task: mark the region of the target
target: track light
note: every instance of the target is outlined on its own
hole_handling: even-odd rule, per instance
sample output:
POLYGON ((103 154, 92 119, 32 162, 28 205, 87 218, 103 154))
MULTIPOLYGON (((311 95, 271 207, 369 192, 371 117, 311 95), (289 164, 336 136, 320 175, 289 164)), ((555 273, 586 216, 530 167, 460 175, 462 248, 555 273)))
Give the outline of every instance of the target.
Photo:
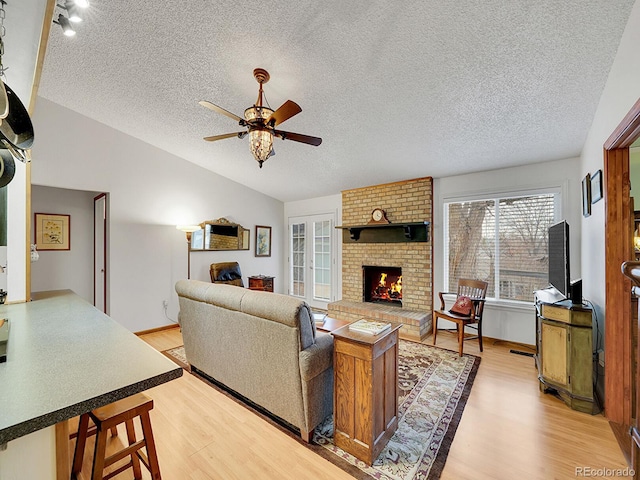
POLYGON ((77 23, 82 22, 82 18, 79 12, 78 6, 76 4, 73 0, 66 0, 64 4, 65 5, 57 4, 58 7, 67 11, 68 15, 68 20, 73 23, 77 23))
POLYGON ((79 13, 77 4, 70 0, 66 0, 64 7, 60 6, 66 9, 68 13, 69 18, 68 18, 70 22, 77 23, 82 22, 82 18, 79 13))
POLYGON ((63 30, 64 34, 67 36, 74 36, 76 33, 74 29, 72 27, 69 21, 63 14, 59 14, 57 21, 55 19, 54 22, 60 25, 63 30))

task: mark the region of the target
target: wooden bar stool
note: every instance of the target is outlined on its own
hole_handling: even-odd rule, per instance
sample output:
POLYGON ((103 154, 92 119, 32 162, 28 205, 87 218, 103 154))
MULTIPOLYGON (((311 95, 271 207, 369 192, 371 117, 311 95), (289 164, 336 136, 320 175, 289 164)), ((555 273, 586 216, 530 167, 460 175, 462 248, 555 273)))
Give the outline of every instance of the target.
POLYGON ((161 480, 159 465, 150 421, 149 412, 153 407, 153 400, 143 393, 139 393, 81 415, 78 430, 72 470, 72 478, 76 478, 82 467, 85 446, 87 437, 97 433, 91 480, 106 480, 130 468, 133 468, 135 480, 142 479, 140 460, 145 465, 154 480, 161 480), (107 433, 110 429, 113 435, 117 435, 116 426, 125 422, 127 434, 128 446, 110 456, 105 458, 106 453, 107 433), (103 476, 103 469, 128 456, 132 457, 129 462, 107 475, 103 476), (142 427, 143 439, 137 442, 133 420, 139 416, 142 427), (95 423, 95 429, 89 430, 89 418, 95 423), (142 447, 146 447, 147 455, 141 452, 142 447))

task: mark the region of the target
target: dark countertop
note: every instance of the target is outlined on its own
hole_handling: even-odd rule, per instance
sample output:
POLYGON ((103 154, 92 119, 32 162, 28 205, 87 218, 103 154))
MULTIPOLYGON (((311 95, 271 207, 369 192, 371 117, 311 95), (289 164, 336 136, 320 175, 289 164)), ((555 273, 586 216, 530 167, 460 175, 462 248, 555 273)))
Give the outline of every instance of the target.
POLYGON ((0 445, 12 440, 107 404, 182 376, 182 369, 109 317, 69 290, 35 293, 33 302, 0 306, 0 318, 9 318, 10 326, 6 363, 0 363, 0 445))

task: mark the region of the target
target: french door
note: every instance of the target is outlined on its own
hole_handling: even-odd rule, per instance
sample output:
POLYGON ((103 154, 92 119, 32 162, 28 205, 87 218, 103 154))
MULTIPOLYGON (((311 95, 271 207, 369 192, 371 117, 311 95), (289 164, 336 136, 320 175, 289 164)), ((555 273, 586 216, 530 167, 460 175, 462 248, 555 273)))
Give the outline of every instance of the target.
POLYGON ((290 295, 303 299, 311 306, 326 309, 328 303, 335 299, 335 280, 334 215, 328 214, 302 217, 294 217, 289 219, 289 286, 288 291, 290 295))

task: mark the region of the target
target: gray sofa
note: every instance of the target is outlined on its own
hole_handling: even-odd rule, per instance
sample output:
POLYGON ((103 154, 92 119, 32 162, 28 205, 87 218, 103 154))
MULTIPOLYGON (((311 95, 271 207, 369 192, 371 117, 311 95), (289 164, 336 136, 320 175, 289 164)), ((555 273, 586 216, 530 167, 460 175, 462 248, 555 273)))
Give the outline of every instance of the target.
POLYGON ((316 330, 309 307, 305 302, 286 295, 246 289, 224 284, 215 284, 193 280, 179 280, 176 285, 180 307, 179 320, 182 330, 186 357, 192 368, 204 373, 299 429, 303 439, 308 442, 315 427, 333 411, 333 336, 316 330))

